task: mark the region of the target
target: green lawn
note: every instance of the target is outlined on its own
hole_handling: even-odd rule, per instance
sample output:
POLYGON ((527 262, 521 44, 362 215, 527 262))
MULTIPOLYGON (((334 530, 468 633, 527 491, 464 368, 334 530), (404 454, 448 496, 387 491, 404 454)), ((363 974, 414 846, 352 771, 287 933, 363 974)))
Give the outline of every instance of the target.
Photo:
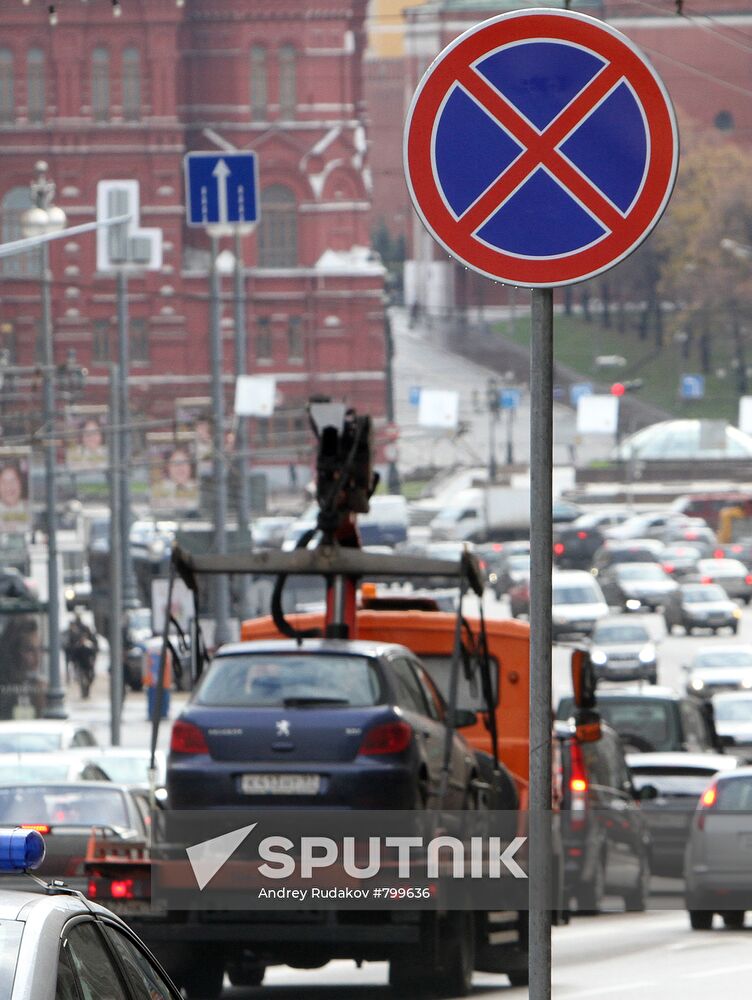
MULTIPOLYGON (((697 417, 721 417, 736 423, 738 412, 738 397, 735 379, 729 363, 728 351, 722 342, 714 347, 714 368, 724 367, 728 373, 725 378, 718 378, 715 374, 707 375, 705 381, 705 398, 698 401, 684 401, 679 398, 679 383, 681 374, 700 374, 701 368, 696 355, 682 359, 680 347, 672 341, 670 333, 665 335, 666 343, 660 351, 656 349, 652 335, 646 340, 640 340, 636 331, 630 330, 623 334, 615 328, 606 328, 594 320, 589 324, 579 316, 556 314, 554 318, 554 359, 578 371, 585 380, 599 383, 604 388, 617 381, 641 378, 645 384, 639 392, 640 398, 659 406, 678 416, 697 417), (601 355, 620 355, 628 360, 625 368, 595 368, 595 358, 601 355)), ((529 319, 517 317, 513 335, 508 322, 497 323, 498 332, 514 342, 528 347, 530 338, 529 319)))

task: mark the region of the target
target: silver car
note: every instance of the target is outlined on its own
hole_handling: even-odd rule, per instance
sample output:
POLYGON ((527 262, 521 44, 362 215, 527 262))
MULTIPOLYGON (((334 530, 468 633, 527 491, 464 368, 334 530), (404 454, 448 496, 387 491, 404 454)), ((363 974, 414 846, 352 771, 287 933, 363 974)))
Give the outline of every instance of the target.
POLYGON ((686 693, 702 698, 707 698, 720 691, 729 690, 752 690, 752 645, 713 645, 700 648, 688 666, 684 668, 687 674, 686 693))
POLYGON ((711 929, 714 913, 720 913, 727 928, 741 928, 744 923, 745 911, 752 908, 752 767, 745 767, 729 773, 717 775, 701 795, 691 826, 685 862, 685 900, 692 928, 698 930, 711 929))
POLYGON ((730 753, 736 752, 736 748, 746 748, 747 752, 752 748, 752 692, 739 692, 722 692, 713 695, 712 701, 716 731, 723 745, 727 747, 730 753))
POLYGON ((645 679, 654 684, 657 683, 657 658, 656 647, 646 626, 640 621, 626 621, 622 618, 604 619, 597 623, 592 634, 590 654, 598 679, 624 681, 635 679, 645 679))

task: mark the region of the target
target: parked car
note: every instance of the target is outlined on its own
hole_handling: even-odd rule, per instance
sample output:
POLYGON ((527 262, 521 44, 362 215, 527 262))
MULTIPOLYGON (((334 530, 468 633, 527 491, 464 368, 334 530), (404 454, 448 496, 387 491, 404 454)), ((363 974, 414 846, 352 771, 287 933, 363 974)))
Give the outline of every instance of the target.
MULTIPOLYGON (((409 808, 435 805, 440 801, 446 721, 443 699, 419 660, 407 648, 385 643, 324 640, 285 641, 232 644, 222 648, 173 726, 167 770, 168 795, 172 809, 276 805, 315 808, 409 808)), ((475 756, 462 736, 451 733, 450 794, 444 803, 447 808, 463 807, 478 769, 475 756)))
POLYGON ((87 726, 63 720, 15 720, 11 721, 0 721, 0 753, 50 753, 77 747, 97 747, 97 742, 93 733, 87 726))
POLYGON ((666 598, 664 605, 664 618, 667 631, 671 634, 676 626, 683 628, 689 634, 698 629, 706 629, 715 633, 724 628, 730 629, 733 634, 737 633, 741 614, 738 605, 727 596, 726 592, 719 584, 709 583, 686 583, 679 586, 677 590, 666 598))
MULTIPOLYGON (((666 687, 648 685, 639 688, 605 689, 597 691, 597 707, 603 719, 618 733, 627 752, 689 751, 697 753, 717 752, 719 744, 709 712, 694 698, 678 694, 666 687)), ((566 720, 574 715, 574 702, 572 697, 564 697, 559 701, 556 718, 566 720)))
POLYGON ((610 606, 620 607, 627 611, 636 611, 643 608, 653 611, 663 604, 677 590, 677 584, 663 569, 658 562, 630 562, 615 564, 601 571, 597 577, 606 600, 610 606))
POLYGON ((647 627, 640 621, 626 621, 622 618, 606 618, 597 622, 591 635, 590 658, 599 679, 621 681, 643 679, 655 684, 657 680, 657 659, 656 646, 647 627))
POLYGON ((735 753, 739 750, 752 751, 752 691, 740 691, 736 692, 722 692, 712 695, 712 702, 716 731, 722 744, 727 747, 730 753, 735 753))
POLYGON ((655 797, 647 796, 642 805, 651 836, 651 866, 654 874, 672 877, 682 877, 684 867, 684 859, 691 822, 699 797, 717 772, 732 770, 738 766, 738 759, 729 754, 671 752, 631 754, 626 755, 634 786, 639 791, 648 786, 653 786, 657 793, 655 797))
POLYGON ((566 900, 575 899, 578 911, 599 911, 605 894, 622 896, 627 910, 643 911, 646 907, 650 877, 650 838, 647 824, 638 803, 638 794, 632 784, 621 744, 617 735, 608 725, 602 725, 600 741, 581 743, 575 739, 574 727, 559 721, 554 728, 559 747, 562 771, 561 827, 565 861, 564 887, 566 900))
POLYGON ((726 592, 729 597, 742 600, 744 604, 749 604, 752 599, 752 575, 740 561, 735 559, 711 559, 700 559, 697 569, 701 582, 708 583, 718 583, 726 592))
POLYGON ((752 867, 750 863, 750 848, 752 844, 752 768, 746 767, 716 775, 700 797, 691 826, 685 863, 685 901, 692 929, 704 930, 711 929, 714 913, 719 912, 728 928, 742 928, 746 909, 752 909, 752 867))
POLYGON ((605 541, 604 529, 621 523, 630 515, 625 511, 600 511, 585 513, 570 523, 556 526, 553 532, 553 558, 558 567, 564 569, 589 569, 595 553, 605 541))
POLYGON ((752 690, 752 645, 721 645, 719 646, 706 646, 699 649, 685 669, 687 675, 686 682, 686 689, 688 693, 700 698, 708 698, 721 690, 752 690))

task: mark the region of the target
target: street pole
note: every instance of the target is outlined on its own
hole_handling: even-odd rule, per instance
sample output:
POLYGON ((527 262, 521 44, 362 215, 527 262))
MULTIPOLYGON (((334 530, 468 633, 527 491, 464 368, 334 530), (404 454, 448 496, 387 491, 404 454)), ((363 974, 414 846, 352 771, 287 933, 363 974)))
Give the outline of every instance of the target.
POLYGON ((507 411, 507 433, 506 462, 508 466, 512 466, 514 462, 513 430, 515 411, 516 407, 510 407, 507 411))
MULTIPOLYGON (((224 404, 222 384, 222 352, 220 314, 220 278, 218 262, 219 252, 219 237, 211 235, 210 288, 210 342, 213 427, 214 544, 215 554, 226 554, 227 486, 226 466, 223 453, 224 443, 224 404)), ((229 640, 229 592, 226 574, 215 574, 214 579, 215 628, 214 643, 215 649, 229 640)))
MULTIPOLYGON (((248 549, 252 549, 252 537, 250 532, 251 510, 250 484, 247 452, 249 444, 247 417, 238 414, 236 437, 235 442, 239 476, 237 506, 238 528, 238 539, 248 549)), ((236 378, 247 374, 247 349, 246 300, 242 243, 241 232, 236 228, 235 237, 234 303, 235 313, 235 366, 236 378)), ((253 616, 253 609, 251 601, 251 579, 246 573, 240 577, 240 613, 244 619, 253 616)))
POLYGON ((61 684, 59 593, 57 534, 56 440, 55 435, 55 372, 51 302, 51 284, 49 266, 49 243, 42 243, 39 249, 42 291, 42 330, 44 350, 43 407, 47 533, 48 577, 49 683, 46 694, 45 717, 62 719, 67 717, 64 703, 65 693, 61 684))
MULTIPOLYGON (((390 317, 387 309, 384 309, 386 368, 386 415, 389 428, 393 427, 395 423, 393 366, 394 352, 394 341, 390 317)), ((400 494, 402 489, 397 464, 394 457, 388 456, 387 487, 390 494, 400 494)), ((389 441, 389 448, 396 448, 396 442, 389 441)))
POLYGON ((110 474, 109 478, 111 513, 110 526, 110 592, 111 609, 109 620, 110 672, 110 737, 112 746, 119 746, 121 741, 121 721, 123 686, 123 636, 121 610, 123 604, 121 555, 122 551, 122 523, 120 507, 120 480, 121 466, 120 443, 121 439, 119 406, 121 391, 119 365, 110 364, 109 458, 110 474))
POLYGON ((118 365, 119 371, 120 459, 118 480, 120 494, 119 501, 121 526, 119 533, 121 549, 120 562, 123 576, 122 589, 122 607, 131 609, 139 606, 140 602, 137 589, 134 566, 130 550, 131 500, 130 486, 131 448, 128 380, 130 367, 127 273, 121 268, 117 273, 117 315, 118 365))
POLYGON ((498 399, 498 386, 494 378, 489 378, 487 384, 487 404, 489 415, 489 442, 488 473, 489 481, 495 481, 497 474, 496 447, 496 424, 498 417, 499 400, 498 399))
POLYGON ((530 835, 529 872, 529 1000, 551 1000, 551 944, 553 872, 550 831, 552 775, 552 697, 551 668, 552 627, 551 620, 553 416, 553 289, 533 289, 530 376, 531 495, 530 523, 536 527, 531 536, 530 599, 530 643, 529 800, 530 835))

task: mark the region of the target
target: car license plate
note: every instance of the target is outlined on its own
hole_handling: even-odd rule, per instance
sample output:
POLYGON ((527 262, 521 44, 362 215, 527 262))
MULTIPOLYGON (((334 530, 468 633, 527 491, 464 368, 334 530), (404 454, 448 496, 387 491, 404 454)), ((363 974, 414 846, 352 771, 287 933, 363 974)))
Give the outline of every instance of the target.
POLYGON ((652 816, 651 821, 656 826, 663 828, 679 829, 688 825, 688 816, 682 813, 661 812, 652 816))
POLYGON ((267 773, 247 774, 241 776, 241 792, 250 795, 315 795, 319 793, 321 782, 321 776, 317 774, 267 773))

